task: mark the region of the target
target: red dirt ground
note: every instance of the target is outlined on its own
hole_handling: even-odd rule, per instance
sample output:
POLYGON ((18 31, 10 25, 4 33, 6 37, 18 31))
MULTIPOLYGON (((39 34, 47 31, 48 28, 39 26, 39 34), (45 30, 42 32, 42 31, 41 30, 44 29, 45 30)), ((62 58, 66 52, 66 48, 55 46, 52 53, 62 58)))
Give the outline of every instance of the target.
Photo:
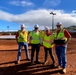
MULTIPOLYGON (((31 66, 30 61, 25 60, 26 56, 25 55, 24 48, 21 55, 21 60, 20 64, 16 64, 16 60, 17 54, 18 48, 17 50, 18 46, 16 42, 16 40, 0 40, 0 75, 62 75, 61 70, 62 69, 54 68, 51 66, 52 62, 50 57, 48 57, 48 61, 49 61, 47 65, 39 64, 32 65, 31 66)), ((68 45, 67 54, 67 73, 63 75, 76 75, 76 38, 72 38, 68 45)), ((39 58, 40 62, 43 62, 44 60, 44 51, 42 46, 40 49, 39 58)), ((57 58, 55 54, 55 50, 53 50, 54 56, 55 56, 56 64, 57 66, 57 58)), ((31 47, 29 47, 29 52, 31 55, 31 47)))

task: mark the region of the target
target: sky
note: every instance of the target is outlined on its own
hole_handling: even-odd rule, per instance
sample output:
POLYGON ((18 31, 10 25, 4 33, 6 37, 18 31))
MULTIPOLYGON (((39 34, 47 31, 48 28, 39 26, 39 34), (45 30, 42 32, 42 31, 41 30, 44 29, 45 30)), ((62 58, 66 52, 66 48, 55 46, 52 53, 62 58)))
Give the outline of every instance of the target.
POLYGON ((76 0, 0 0, 0 31, 16 31, 20 29, 21 24, 25 24, 26 28, 27 31, 32 30, 34 29, 34 25, 37 24, 39 25, 39 29, 41 30, 44 29, 45 26, 48 26, 50 29, 52 26, 52 16, 53 16, 54 20, 54 28, 56 27, 56 23, 59 22, 61 22, 63 25, 63 27, 68 27, 74 25, 76 25, 76 0), (51 14, 49 13, 53 12, 57 14, 55 15, 54 16, 51 14))

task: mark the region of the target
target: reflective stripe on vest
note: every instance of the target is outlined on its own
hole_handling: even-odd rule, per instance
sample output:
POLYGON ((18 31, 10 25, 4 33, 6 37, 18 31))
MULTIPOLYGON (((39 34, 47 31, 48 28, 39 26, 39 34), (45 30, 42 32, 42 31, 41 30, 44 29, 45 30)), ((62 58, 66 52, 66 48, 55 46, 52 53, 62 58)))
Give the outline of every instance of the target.
POLYGON ((45 46, 47 48, 51 48, 52 47, 51 43, 52 37, 50 36, 44 35, 43 40, 44 38, 43 42, 43 46, 45 46))
POLYGON ((40 42, 40 32, 38 31, 39 32, 32 31, 30 34, 30 35, 32 38, 31 43, 34 44, 39 44, 40 42))
POLYGON ((28 34, 26 30, 24 33, 24 35, 21 30, 18 31, 19 35, 18 38, 18 42, 27 42, 27 36, 28 34))
POLYGON ((67 39, 64 34, 64 30, 66 29, 61 29, 59 33, 57 35, 57 31, 55 31, 54 36, 54 38, 55 40, 60 39, 67 41, 67 39))

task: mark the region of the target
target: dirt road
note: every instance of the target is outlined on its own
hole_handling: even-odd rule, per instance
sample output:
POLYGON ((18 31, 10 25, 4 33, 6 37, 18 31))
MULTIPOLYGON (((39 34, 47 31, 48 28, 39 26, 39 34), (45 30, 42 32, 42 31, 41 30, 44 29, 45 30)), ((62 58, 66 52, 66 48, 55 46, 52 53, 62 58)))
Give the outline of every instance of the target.
MULTIPOLYGON (((21 60, 20 64, 16 64, 17 50, 18 52, 17 47, 18 47, 16 41, 14 40, 0 40, 0 75, 62 75, 61 70, 62 69, 59 69, 55 67, 55 68, 51 66, 52 62, 50 58, 51 57, 48 57, 48 61, 49 61, 47 65, 44 65, 40 63, 40 64, 31 65, 29 60, 28 62, 25 58, 26 58, 24 50, 24 47, 22 52, 21 55, 21 60)), ((76 38, 71 38, 73 39, 69 42, 67 52, 67 73, 63 75, 76 75, 76 38)), ((44 60, 44 51, 42 46, 40 49, 39 58, 40 62, 43 62, 44 60)), ((55 52, 55 50, 53 50, 54 55, 56 60, 56 65, 57 63, 57 58, 55 52)), ((31 55, 31 47, 29 47, 29 52, 31 55)))

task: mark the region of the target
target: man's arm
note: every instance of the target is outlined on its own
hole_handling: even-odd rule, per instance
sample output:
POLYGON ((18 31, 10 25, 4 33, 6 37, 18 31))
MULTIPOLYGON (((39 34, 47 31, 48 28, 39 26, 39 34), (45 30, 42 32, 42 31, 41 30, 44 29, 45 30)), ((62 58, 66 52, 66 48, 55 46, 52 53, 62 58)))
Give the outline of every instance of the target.
POLYGON ((68 43, 71 39, 71 34, 67 31, 69 30, 65 30, 64 32, 65 36, 67 39, 66 44, 68 44, 68 43))
POLYGON ((67 39, 66 44, 68 44, 71 39, 71 37, 70 35, 67 39))

